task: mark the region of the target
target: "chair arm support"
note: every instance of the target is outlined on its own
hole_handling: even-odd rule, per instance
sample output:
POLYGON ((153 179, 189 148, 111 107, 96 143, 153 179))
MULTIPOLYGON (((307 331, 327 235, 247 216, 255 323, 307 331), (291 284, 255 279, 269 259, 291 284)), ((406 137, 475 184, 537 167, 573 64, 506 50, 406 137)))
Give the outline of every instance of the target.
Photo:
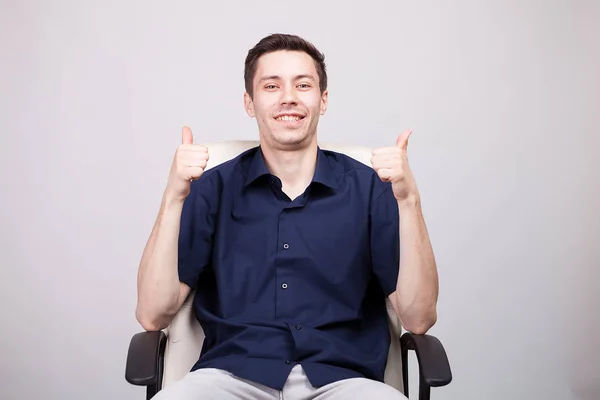
MULTIPOLYGON (((407 371, 407 355, 409 350, 414 350, 416 354, 419 366, 420 380, 428 386, 433 387, 443 386, 449 384, 452 380, 452 375, 447 355, 443 346, 439 340, 435 337, 430 335, 418 335, 407 332, 400 337, 404 371, 407 371)), ((407 376, 404 376, 405 386, 407 383, 407 376)))
POLYGON ((162 379, 162 363, 167 337, 163 331, 149 331, 135 334, 131 339, 127 356, 125 377, 128 382, 134 385, 145 386, 155 386, 160 387, 162 379))

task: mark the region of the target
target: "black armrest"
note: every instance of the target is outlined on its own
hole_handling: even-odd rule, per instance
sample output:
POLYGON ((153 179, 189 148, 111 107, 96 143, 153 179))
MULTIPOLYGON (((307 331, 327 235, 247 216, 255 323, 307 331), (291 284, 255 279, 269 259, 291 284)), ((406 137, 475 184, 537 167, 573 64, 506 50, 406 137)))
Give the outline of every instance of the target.
POLYGON ((134 335, 131 340, 127 356, 125 377, 128 382, 134 385, 160 387, 162 380, 162 363, 167 337, 163 331, 153 331, 151 332, 142 332, 134 335))
POLYGON ((443 386, 449 384, 452 379, 452 375, 447 355, 443 346, 439 340, 435 337, 430 335, 416 335, 406 331, 400 338, 403 353, 409 350, 414 350, 416 354, 419 365, 420 375, 428 386, 435 387, 443 386))
POLYGON ((407 332, 400 337, 402 353, 404 393, 408 397, 408 350, 414 350, 416 354, 419 366, 419 399, 425 400, 429 400, 430 396, 430 388, 442 386, 449 384, 452 379, 451 371, 448 359, 444 348, 440 341, 435 337, 430 335, 418 335, 407 332))

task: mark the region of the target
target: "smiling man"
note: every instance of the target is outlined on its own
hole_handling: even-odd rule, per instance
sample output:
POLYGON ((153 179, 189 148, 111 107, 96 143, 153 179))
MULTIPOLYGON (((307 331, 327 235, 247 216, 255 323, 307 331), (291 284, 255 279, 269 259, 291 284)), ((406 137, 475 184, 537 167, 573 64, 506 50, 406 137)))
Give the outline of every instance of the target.
POLYGON ((257 122, 261 145, 204 172, 209 156, 206 146, 194 144, 190 128, 183 127, 182 142, 176 152, 157 221, 143 253, 139 269, 137 318, 146 331, 166 328, 192 289, 196 290, 193 309, 206 334, 200 358, 185 378, 159 392, 156 399, 371 399, 406 399, 401 393, 382 382, 390 343, 385 300, 389 297, 404 328, 418 334, 424 333, 435 323, 438 286, 434 256, 420 208, 420 197, 407 160, 408 131, 403 132, 387 147, 373 150, 372 168, 339 153, 323 150, 317 144, 318 119, 327 111, 328 97, 326 68, 323 55, 311 44, 298 36, 277 34, 262 39, 246 56, 244 108, 257 122))

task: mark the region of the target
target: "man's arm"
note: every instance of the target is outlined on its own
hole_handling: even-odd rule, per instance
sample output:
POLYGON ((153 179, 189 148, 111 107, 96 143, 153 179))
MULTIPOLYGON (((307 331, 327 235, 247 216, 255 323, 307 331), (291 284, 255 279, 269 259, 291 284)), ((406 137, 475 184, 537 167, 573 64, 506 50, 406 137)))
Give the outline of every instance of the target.
POLYGON ((177 149, 174 158, 158 216, 141 258, 137 279, 138 298, 136 310, 136 317, 144 329, 151 331, 159 330, 168 326, 184 302, 191 290, 190 286, 180 281, 178 266, 179 258, 179 240, 184 204, 191 191, 191 181, 199 179, 203 173, 208 161, 208 149, 204 146, 193 144, 193 137, 191 131, 188 127, 184 127, 182 133, 182 143, 177 149))
POLYGON ((395 146, 385 147, 374 150, 371 161, 374 168, 383 182, 390 182, 394 197, 398 204, 399 222, 399 236, 400 254, 398 278, 395 291, 389 297, 404 328, 415 334, 424 334, 434 325, 437 319, 436 305, 438 296, 438 280, 437 269, 432 248, 422 213, 419 191, 409 165, 407 155, 408 139, 411 134, 411 130, 407 130, 397 137, 395 146))
POLYGON ((179 281, 177 264, 178 252, 178 238, 183 204, 181 200, 172 199, 164 196, 158 216, 142 256, 139 268, 137 284, 138 294, 138 301, 136 311, 136 318, 145 330, 152 331, 163 329, 168 326, 190 292, 190 287, 179 281))
POLYGON ((422 213, 420 200, 417 196, 398 203, 399 213, 400 247, 400 258, 398 279, 395 293, 390 294, 390 299, 403 326, 409 331, 416 334, 424 334, 434 325, 437 319, 438 277, 435 259, 424 219, 422 213))

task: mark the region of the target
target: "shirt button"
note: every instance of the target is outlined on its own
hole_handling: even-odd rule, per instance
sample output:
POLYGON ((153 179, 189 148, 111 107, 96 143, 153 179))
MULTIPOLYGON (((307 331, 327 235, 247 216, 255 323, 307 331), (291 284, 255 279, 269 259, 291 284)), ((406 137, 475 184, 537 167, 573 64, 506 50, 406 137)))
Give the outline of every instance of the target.
POLYGON ((290 360, 286 360, 285 363, 287 364, 291 364, 291 361, 290 360))
POLYGON ((284 249, 288 249, 289 248, 289 244, 287 243, 286 243, 283 245, 284 249))
POLYGON ((301 325, 297 325, 294 327, 298 330, 301 330, 302 328, 302 326, 301 325))
POLYGON ((288 286, 287 283, 284 283, 280 286, 284 289, 287 289, 288 286))

